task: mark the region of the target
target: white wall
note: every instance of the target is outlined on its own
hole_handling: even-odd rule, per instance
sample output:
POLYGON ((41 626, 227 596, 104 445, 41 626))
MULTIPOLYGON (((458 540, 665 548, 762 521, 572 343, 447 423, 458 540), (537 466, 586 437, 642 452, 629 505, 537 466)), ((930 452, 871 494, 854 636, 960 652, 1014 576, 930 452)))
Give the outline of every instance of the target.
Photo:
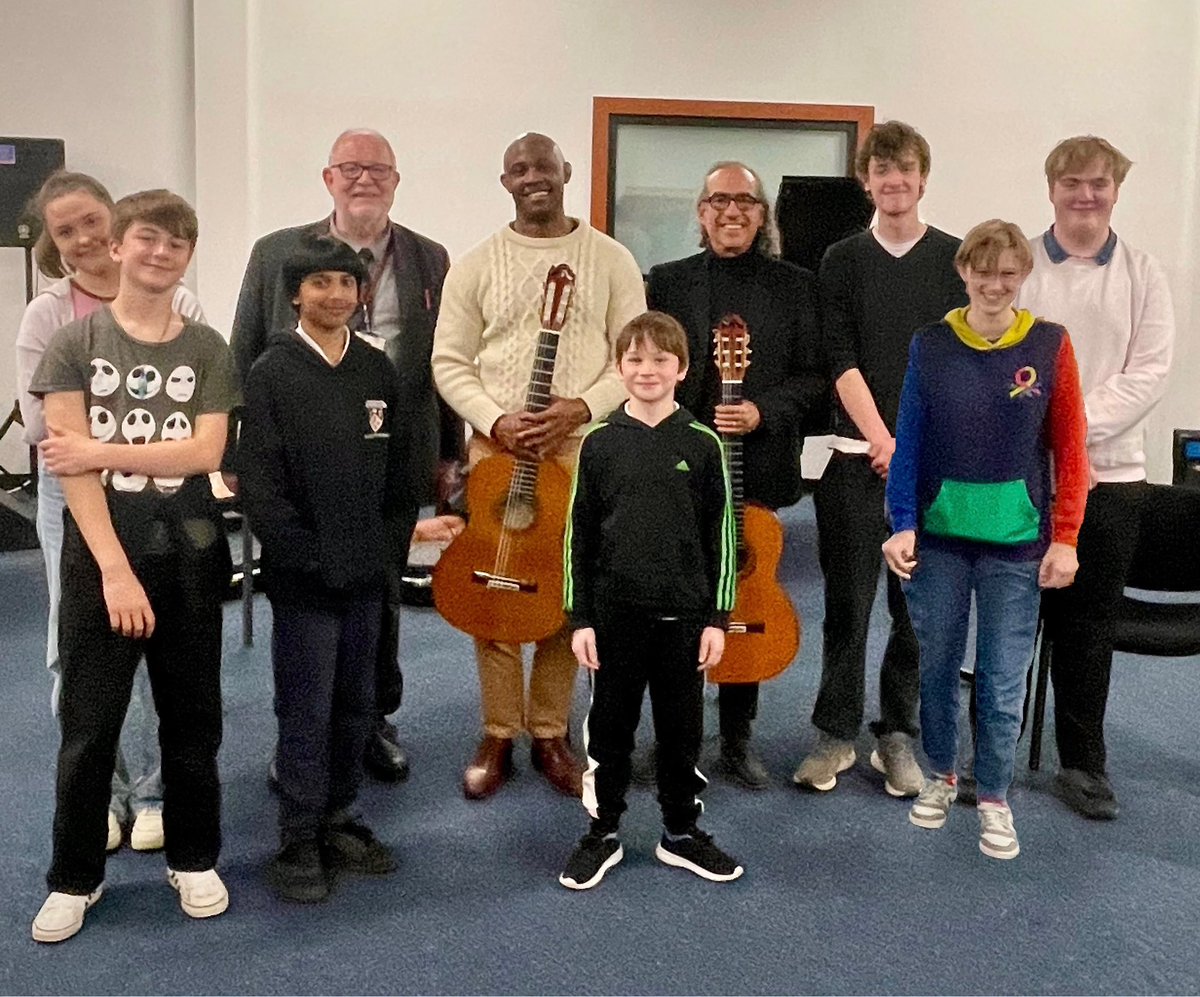
MULTIPOLYGON (((1169 428, 1200 425, 1200 402, 1190 384, 1200 364, 1191 329, 1200 312, 1196 124, 1200 119, 1200 7, 1191 0, 801 0, 731 3, 714 0, 421 0, 346 4, 314 0, 202 0, 194 10, 194 81, 189 83, 187 3, 73 0, 48 9, 34 0, 5 4, 5 27, 16 17, 17 69, 0 79, 0 105, 20 110, 6 130, 66 137, 72 163, 97 170, 119 191, 154 181, 196 196, 202 232, 197 262, 198 292, 215 326, 228 329, 246 253, 257 234, 327 213, 328 199, 319 175, 333 137, 344 127, 369 124, 393 138, 402 177, 394 216, 461 253, 511 216, 511 205, 497 181, 503 147, 521 130, 542 130, 557 138, 576 167, 567 208, 586 217, 589 205, 591 98, 606 95, 874 104, 878 120, 896 116, 919 126, 934 147, 934 169, 923 211, 929 220, 958 234, 983 217, 1004 216, 1037 233, 1050 219, 1040 164, 1054 141, 1089 130, 1109 137, 1137 163, 1122 192, 1114 225, 1124 238, 1155 253, 1168 269, 1180 324, 1179 358, 1168 398, 1154 418, 1151 476, 1169 476, 1169 428), (65 59, 56 78, 34 84, 52 46, 79 54, 93 49, 64 32, 67 24, 98 43, 96 59, 65 59), (102 87, 115 98, 100 106, 77 111, 69 100, 102 87), (194 121, 194 171, 188 137, 194 121)), ((21 286, 5 269, 0 287, 21 286)))
MULTIPOLYGON (((567 207, 586 217, 589 202, 591 101, 594 94, 874 104, 878 119, 899 117, 919 126, 934 148, 934 171, 924 210, 929 219, 959 234, 984 217, 1007 216, 1034 234, 1050 217, 1040 165, 1050 147, 1065 135, 1093 131, 1109 137, 1137 163, 1123 191, 1115 225, 1125 238, 1154 252, 1168 268, 1181 323, 1180 364, 1168 399, 1154 420, 1152 476, 1169 475, 1169 427, 1200 424, 1200 410, 1187 373, 1200 365, 1190 332, 1197 305, 1196 121, 1200 119, 1200 13, 1192 0, 906 0, 799 0, 734 4, 712 0, 537 0, 420 0, 353 8, 312 0, 260 0, 240 9, 245 31, 246 129, 257 162, 248 186, 249 211, 202 204, 211 226, 232 229, 250 220, 243 249, 261 232, 321 215, 329 205, 318 175, 333 136, 343 127, 367 123, 393 137, 403 178, 395 215, 460 253, 510 217, 510 205, 497 180, 502 149, 520 130, 539 129, 557 138, 576 167, 567 207)), ((211 311, 232 306, 237 278, 209 287, 201 254, 201 291, 211 311)), ((198 167, 229 173, 222 149, 199 144, 198 167)), ((197 20, 197 90, 202 93, 210 56, 197 20)), ((214 74, 227 94, 231 73, 223 65, 214 74)), ((210 40, 220 47, 232 33, 227 25, 210 40)))
MULTIPOLYGON (((0 10, 4 55, 0 84, 0 134, 65 139, 67 167, 96 175, 115 197, 149 187, 167 186, 190 198, 194 193, 191 4, 185 0, 105 0, 104 4, 42 0, 5 0, 0 10)), ((24 303, 24 261, 19 249, 0 249, 0 420, 6 415, 15 397, 14 342, 24 303)), ((0 441, 0 463, 12 470, 26 470, 28 461, 17 429, 0 441)))

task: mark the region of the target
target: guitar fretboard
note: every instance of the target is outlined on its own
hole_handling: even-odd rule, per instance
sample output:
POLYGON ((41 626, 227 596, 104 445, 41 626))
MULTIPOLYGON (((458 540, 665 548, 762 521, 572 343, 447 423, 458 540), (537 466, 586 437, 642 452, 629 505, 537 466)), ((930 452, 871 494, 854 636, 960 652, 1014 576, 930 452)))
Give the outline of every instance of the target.
MULTIPOLYGON (((551 398, 551 387, 560 335, 558 331, 543 328, 540 332, 535 354, 532 376, 527 391, 524 411, 537 414, 549 407, 551 398)), ((534 498, 538 474, 538 463, 522 459, 517 461, 513 474, 511 488, 516 497, 525 502, 531 503, 534 498)))
MULTIPOLYGON (((739 435, 722 433, 722 441, 731 482, 731 488, 735 511, 737 546, 740 553, 744 548, 744 498, 742 452, 742 441, 739 435)), ((739 405, 742 400, 742 381, 723 380, 721 387, 721 403, 725 405, 739 405)))

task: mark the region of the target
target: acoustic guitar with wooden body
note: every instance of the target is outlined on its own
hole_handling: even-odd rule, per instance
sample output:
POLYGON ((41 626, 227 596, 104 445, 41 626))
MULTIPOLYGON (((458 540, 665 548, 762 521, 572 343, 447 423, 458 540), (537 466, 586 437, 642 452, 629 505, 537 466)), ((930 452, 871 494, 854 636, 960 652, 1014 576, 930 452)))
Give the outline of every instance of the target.
MULTIPOLYGON (((468 474, 466 494, 468 526, 440 556, 432 576, 433 600, 440 614, 454 627, 480 639, 511 643, 537 642, 556 633, 566 622, 562 607, 563 573, 562 544, 571 483, 567 471, 554 459, 537 462, 499 453, 481 460, 468 474)), ((545 282, 539 338, 524 410, 535 414, 548 408, 559 338, 568 315, 575 287, 575 273, 564 263, 550 269, 545 282)))
MULTIPOLYGON (((800 647, 801 624, 792 602, 776 578, 783 549, 783 529, 775 513, 761 506, 744 501, 741 437, 726 433, 722 435, 722 445, 731 481, 737 530, 738 568, 736 601, 727 628, 725 647, 721 663, 707 672, 708 680, 717 684, 762 682, 778 675, 792 663, 800 647)), ((742 401, 742 383, 750 361, 750 333, 742 317, 728 314, 714 330, 714 357, 721 377, 721 404, 737 405, 742 401)))

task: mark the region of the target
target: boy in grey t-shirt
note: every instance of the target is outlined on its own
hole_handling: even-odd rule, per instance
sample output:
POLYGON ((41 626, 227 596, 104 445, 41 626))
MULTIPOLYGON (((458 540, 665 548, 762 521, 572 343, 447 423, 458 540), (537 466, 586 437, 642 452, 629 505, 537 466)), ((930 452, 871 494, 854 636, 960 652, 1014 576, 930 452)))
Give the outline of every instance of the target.
POLYGON ((160 724, 168 881, 179 893, 183 910, 193 918, 218 915, 228 907, 228 894, 214 867, 220 845, 217 752, 221 738, 221 597, 230 577, 229 552, 206 475, 219 467, 229 411, 238 399, 228 352, 221 335, 172 311, 172 294, 192 255, 197 237, 196 213, 181 198, 166 191, 150 191, 125 197, 115 205, 111 252, 121 264, 120 290, 111 305, 63 328, 52 338, 29 390, 43 398, 50 437, 40 445, 48 469, 61 478, 68 509, 64 533, 59 644, 63 679, 52 864, 46 878, 51 892, 32 924, 34 940, 56 943, 74 935, 103 890, 108 789, 119 734, 137 664, 145 656, 160 724))

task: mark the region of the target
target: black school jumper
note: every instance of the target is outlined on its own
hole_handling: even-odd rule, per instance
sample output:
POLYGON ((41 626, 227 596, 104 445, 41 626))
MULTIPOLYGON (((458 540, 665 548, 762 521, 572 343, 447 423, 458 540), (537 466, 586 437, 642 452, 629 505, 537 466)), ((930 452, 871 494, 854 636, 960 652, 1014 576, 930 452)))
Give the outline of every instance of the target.
POLYGON ((262 560, 274 617, 272 652, 279 737, 280 826, 283 842, 316 838, 328 818, 353 804, 362 776, 363 751, 374 721, 374 672, 386 575, 406 562, 408 541, 403 523, 407 506, 405 434, 394 430, 400 413, 396 372, 386 357, 351 334, 345 357, 334 367, 294 333, 270 346, 251 370, 246 387, 246 411, 237 457, 245 506, 263 546, 262 560))

